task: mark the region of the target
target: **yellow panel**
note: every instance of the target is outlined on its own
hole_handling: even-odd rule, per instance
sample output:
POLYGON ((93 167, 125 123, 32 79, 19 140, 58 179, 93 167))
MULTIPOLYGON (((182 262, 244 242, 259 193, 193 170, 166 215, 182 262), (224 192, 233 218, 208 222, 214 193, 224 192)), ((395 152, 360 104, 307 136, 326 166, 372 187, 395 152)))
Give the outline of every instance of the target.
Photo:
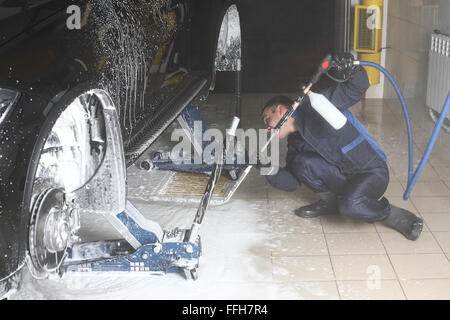
POLYGON ((384 0, 361 0, 361 5, 369 6, 373 5, 380 6, 378 7, 382 8, 384 4, 384 0))
MULTIPOLYGON (((359 60, 373 62, 379 64, 381 63, 381 55, 380 50, 382 43, 383 8, 384 4, 384 0, 361 0, 361 5, 355 7, 355 19, 354 42, 354 51, 360 52, 359 60), (372 9, 375 5, 378 13, 377 17, 375 30, 371 30, 363 24, 367 24, 367 17, 366 12, 369 8, 372 9), (366 34, 357 34, 362 30, 366 34), (369 47, 367 44, 371 42, 369 47), (364 19, 360 20, 361 16, 364 19)), ((367 72, 370 84, 373 85, 380 83, 380 71, 370 67, 364 67, 367 72)))
POLYGON ((369 10, 372 5, 359 5, 355 7, 354 35, 354 51, 358 52, 373 53, 378 53, 381 46, 382 22, 382 14, 383 10, 382 7, 378 6, 375 29, 372 30, 367 27, 368 18, 367 17, 367 10, 369 10))

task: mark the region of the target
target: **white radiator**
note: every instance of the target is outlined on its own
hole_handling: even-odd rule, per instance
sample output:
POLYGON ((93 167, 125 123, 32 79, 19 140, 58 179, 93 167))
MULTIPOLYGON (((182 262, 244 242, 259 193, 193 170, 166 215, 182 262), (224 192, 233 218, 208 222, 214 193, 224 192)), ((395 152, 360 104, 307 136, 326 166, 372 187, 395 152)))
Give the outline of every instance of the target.
POLYGON ((431 47, 429 55, 429 64, 426 105, 436 112, 441 112, 441 111, 450 89, 450 37, 445 35, 433 33, 431 40, 431 47))

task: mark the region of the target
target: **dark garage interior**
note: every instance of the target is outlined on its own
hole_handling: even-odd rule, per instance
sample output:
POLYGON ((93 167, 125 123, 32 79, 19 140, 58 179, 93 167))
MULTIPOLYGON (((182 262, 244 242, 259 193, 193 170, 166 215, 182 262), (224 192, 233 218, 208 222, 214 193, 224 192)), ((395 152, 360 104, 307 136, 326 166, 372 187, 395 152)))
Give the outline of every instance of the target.
MULTIPOLYGON (((334 52, 336 47, 335 41, 336 5, 338 1, 330 0, 316 1, 312 0, 300 1, 283 0, 279 1, 262 1, 240 0, 237 5, 240 16, 242 37, 242 92, 289 92, 296 91, 300 83, 308 81, 316 69, 318 64, 327 53, 334 52)), ((222 72, 217 75, 217 91, 234 91, 232 76, 227 72, 222 72)))

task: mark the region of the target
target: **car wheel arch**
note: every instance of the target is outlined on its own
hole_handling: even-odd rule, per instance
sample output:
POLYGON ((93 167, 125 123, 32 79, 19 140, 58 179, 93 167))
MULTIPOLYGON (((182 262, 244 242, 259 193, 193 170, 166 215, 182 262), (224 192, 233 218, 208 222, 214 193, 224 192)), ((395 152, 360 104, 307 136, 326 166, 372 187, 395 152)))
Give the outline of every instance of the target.
MULTIPOLYGON (((209 94, 209 92, 214 90, 215 86, 217 65, 217 55, 219 47, 219 41, 220 35, 224 21, 230 9, 234 7, 238 14, 240 23, 239 6, 235 1, 231 0, 225 0, 222 5, 220 12, 218 15, 217 20, 213 21, 212 27, 214 31, 213 42, 211 46, 211 51, 208 62, 208 72, 209 76, 207 84, 200 94, 201 100, 206 100, 209 94)), ((241 25, 239 25, 239 40, 242 44, 242 38, 241 25)), ((240 61, 233 61, 232 65, 240 65, 240 61)), ((226 51, 226 47, 222 49, 226 51)), ((239 58, 241 61, 241 54, 239 58)))
MULTIPOLYGON (((71 89, 62 91, 55 96, 44 111, 46 116, 35 142, 28 167, 24 189, 23 197, 20 229, 20 233, 25 236, 20 237, 22 241, 21 246, 22 255, 26 256, 29 249, 28 239, 29 240, 28 230, 31 217, 32 201, 34 180, 37 172, 42 150, 43 150, 47 138, 52 131, 53 127, 61 115, 70 105, 76 99, 83 94, 91 93, 96 95, 103 99, 104 125, 108 134, 107 139, 107 143, 114 143, 114 152, 120 152, 122 156, 117 156, 116 170, 117 172, 115 177, 120 177, 118 184, 117 189, 122 189, 120 192, 120 203, 116 208, 120 208, 125 206, 124 192, 126 175, 122 141, 119 122, 116 108, 112 99, 109 93, 95 82, 86 82, 77 85, 71 89)), ((75 191, 80 198, 87 195, 81 191, 97 174, 101 167, 103 167, 104 158, 94 174, 88 181, 75 191)), ((111 148, 108 144, 106 149, 111 148)))

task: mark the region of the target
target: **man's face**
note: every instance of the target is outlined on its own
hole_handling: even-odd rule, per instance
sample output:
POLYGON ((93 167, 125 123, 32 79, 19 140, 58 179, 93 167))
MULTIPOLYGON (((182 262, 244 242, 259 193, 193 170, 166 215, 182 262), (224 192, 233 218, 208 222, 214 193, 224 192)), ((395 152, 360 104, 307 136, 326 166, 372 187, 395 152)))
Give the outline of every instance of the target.
MULTIPOLYGON (((276 126, 283 116, 287 111, 286 107, 280 104, 275 108, 266 108, 263 113, 262 118, 268 131, 271 132, 276 126)), ((289 124, 289 120, 281 129, 279 133, 279 138, 282 139, 286 137, 290 132, 288 129, 289 124)))

